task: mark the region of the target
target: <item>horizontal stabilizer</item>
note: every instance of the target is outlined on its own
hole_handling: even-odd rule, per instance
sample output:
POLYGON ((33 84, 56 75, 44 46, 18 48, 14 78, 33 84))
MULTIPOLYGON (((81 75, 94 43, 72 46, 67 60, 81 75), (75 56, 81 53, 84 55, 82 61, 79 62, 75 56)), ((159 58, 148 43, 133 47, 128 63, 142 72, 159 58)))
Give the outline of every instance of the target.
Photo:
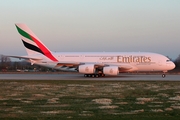
POLYGON ((25 56, 6 56, 9 57, 16 58, 28 60, 30 59, 35 60, 42 60, 42 58, 33 57, 25 56))

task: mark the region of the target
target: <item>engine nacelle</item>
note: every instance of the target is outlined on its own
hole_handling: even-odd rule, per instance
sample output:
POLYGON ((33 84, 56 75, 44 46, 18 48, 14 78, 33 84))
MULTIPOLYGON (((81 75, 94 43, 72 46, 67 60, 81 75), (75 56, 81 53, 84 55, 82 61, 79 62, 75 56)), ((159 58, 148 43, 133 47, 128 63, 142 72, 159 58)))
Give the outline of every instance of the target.
POLYGON ((116 66, 107 66, 109 67, 104 67, 103 69, 103 73, 109 75, 118 75, 119 73, 119 68, 116 66))
POLYGON ((85 65, 80 65, 79 68, 79 73, 90 74, 96 73, 95 72, 94 64, 87 64, 85 65))

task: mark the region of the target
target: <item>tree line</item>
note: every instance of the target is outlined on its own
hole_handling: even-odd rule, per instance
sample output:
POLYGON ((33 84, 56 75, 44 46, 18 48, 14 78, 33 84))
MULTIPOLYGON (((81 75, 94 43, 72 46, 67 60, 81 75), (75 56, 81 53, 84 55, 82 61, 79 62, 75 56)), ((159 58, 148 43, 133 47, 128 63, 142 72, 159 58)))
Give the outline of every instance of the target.
POLYGON ((24 60, 25 61, 10 61, 12 60, 8 57, 3 55, 0 55, 0 70, 1 72, 12 71, 43 71, 41 72, 45 71, 43 72, 48 71, 52 71, 52 69, 36 65, 32 65, 28 62, 24 60))

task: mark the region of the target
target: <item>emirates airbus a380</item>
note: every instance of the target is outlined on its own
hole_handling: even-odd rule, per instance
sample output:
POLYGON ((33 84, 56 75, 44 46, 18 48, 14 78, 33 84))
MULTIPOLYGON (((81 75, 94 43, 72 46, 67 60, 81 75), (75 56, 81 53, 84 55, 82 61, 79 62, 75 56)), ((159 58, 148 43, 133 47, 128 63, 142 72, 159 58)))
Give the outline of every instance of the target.
POLYGON ((102 77, 106 75, 117 75, 120 73, 128 72, 141 71, 161 71, 163 72, 162 77, 165 77, 165 73, 169 70, 175 69, 175 65, 170 59, 163 55, 155 53, 143 52, 51 52, 40 40, 25 24, 16 24, 16 27, 21 37, 21 39, 25 47, 28 54, 27 56, 9 56, 12 57, 28 60, 32 65, 35 64, 55 69, 59 70, 70 69, 75 68, 73 69, 77 71, 80 73, 84 74, 85 77, 102 77))

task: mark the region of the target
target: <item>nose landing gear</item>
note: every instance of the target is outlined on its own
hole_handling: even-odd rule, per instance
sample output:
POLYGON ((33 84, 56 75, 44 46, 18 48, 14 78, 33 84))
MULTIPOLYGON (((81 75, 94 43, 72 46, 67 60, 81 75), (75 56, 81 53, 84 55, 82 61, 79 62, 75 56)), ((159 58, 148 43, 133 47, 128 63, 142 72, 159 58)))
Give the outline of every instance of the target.
POLYGON ((163 73, 162 76, 164 79, 166 76, 166 74, 163 73))

